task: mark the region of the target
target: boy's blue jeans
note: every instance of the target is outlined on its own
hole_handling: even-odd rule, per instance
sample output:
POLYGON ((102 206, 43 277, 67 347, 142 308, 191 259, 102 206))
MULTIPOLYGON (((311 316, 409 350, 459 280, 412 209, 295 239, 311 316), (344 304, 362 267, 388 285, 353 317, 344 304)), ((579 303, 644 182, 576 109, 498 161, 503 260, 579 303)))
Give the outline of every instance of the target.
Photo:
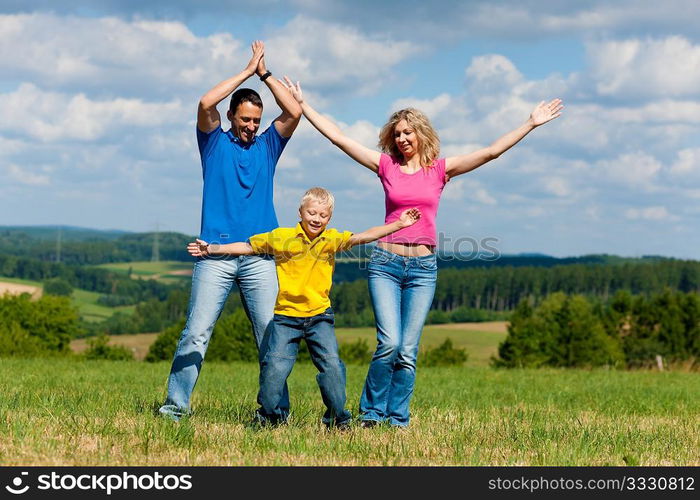
POLYGON ((433 300, 437 277, 437 264, 436 255, 416 257, 404 257, 375 247, 368 266, 368 284, 376 321, 377 333, 377 348, 370 365, 360 402, 361 419, 381 422, 387 421, 394 426, 407 426, 410 420, 409 403, 414 390, 417 356, 422 329, 433 300))
POLYGON ((301 339, 305 340, 313 362, 319 372, 316 378, 320 389, 323 401, 327 408, 322 420, 326 425, 343 424, 350 420, 351 414, 345 409, 346 395, 346 376, 345 367, 338 355, 338 347, 335 335, 333 310, 329 307, 325 312, 311 317, 294 317, 275 314, 270 335, 266 335, 260 350, 265 353, 262 359, 260 377, 260 403, 262 407, 258 415, 263 422, 281 423, 285 421, 289 414, 288 407, 283 407, 286 383, 295 362, 301 339))

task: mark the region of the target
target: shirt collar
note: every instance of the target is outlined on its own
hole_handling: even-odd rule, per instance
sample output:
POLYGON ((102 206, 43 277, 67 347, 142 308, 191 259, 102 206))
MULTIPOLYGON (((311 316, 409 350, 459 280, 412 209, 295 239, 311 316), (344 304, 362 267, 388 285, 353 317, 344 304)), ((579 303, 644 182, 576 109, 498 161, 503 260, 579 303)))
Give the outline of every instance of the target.
POLYGON ((301 238, 308 243, 311 244, 321 239, 326 239, 326 234, 327 228, 314 239, 312 242, 309 238, 299 221, 296 226, 296 236, 301 238))
POLYGON ((232 129, 229 129, 226 133, 231 141, 243 147, 248 147, 254 143, 255 143, 257 138, 257 134, 253 137, 252 141, 246 143, 242 141, 236 136, 233 133, 232 129))

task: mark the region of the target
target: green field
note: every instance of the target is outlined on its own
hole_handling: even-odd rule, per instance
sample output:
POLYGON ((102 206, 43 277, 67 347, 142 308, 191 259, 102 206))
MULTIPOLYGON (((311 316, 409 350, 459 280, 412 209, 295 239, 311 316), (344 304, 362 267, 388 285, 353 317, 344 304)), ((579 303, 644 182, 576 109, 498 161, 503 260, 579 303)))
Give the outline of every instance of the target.
POLYGON ((178 283, 191 280, 191 272, 193 268, 193 262, 169 261, 160 261, 156 262, 146 261, 139 261, 135 262, 115 263, 102 264, 97 267, 112 271, 127 274, 131 268, 131 277, 136 278, 154 279, 167 284, 178 283))
MULTIPOLYGON (((132 313, 136 307, 132 305, 130 306, 111 307, 103 306, 97 303, 97 300, 101 294, 80 289, 74 289, 71 298, 73 305, 77 307, 82 317, 87 321, 100 321, 112 316, 115 312, 120 311, 127 313, 132 313)), ((11 278, 0 277, 0 282, 12 283, 33 286, 43 289, 43 285, 41 282, 11 278)))
POLYGON ((42 283, 35 281, 15 278, 5 277, 0 276, 0 281, 3 282, 19 284, 31 286, 36 286, 40 288, 44 288, 43 287, 42 283))
MULTIPOLYGON (((444 325, 428 325, 424 328, 421 340, 421 349, 435 348, 447 338, 451 339, 455 347, 465 349, 469 356, 467 366, 487 366, 491 356, 496 354, 498 345, 505 337, 505 323, 501 322, 484 324, 494 331, 482 331, 478 328, 486 328, 477 323, 468 323, 444 325)), ((134 352, 137 359, 143 359, 148 351, 149 346, 155 341, 158 333, 144 333, 140 334, 128 334, 112 336, 111 343, 125 346, 134 352)), ((340 343, 351 343, 363 338, 371 351, 376 345, 374 328, 337 328, 336 333, 340 343)), ((71 344, 71 348, 76 352, 81 352, 88 347, 86 339, 76 339, 71 344)))
POLYGON ((116 312, 119 311, 131 314, 135 310, 135 305, 114 307, 109 307, 98 304, 97 301, 101 294, 94 292, 87 291, 79 289, 74 289, 72 296, 72 301, 74 305, 78 307, 81 315, 86 321, 101 321, 110 317, 116 312))
MULTIPOLYGON (((311 364, 297 364, 289 381, 294 415, 289 425, 277 428, 258 428, 250 424, 257 387, 257 364, 207 364, 193 397, 194 416, 176 424, 153 414, 164 396, 169 363, 87 362, 67 359, 43 360, 2 359, 0 369, 0 465, 94 465, 596 465, 700 465, 700 387, 696 374, 673 372, 632 372, 569 370, 496 370, 484 367, 444 368, 419 368, 410 427, 404 431, 387 428, 362 429, 356 426, 346 433, 326 431, 319 422, 323 409, 311 364)), ((367 366, 348 366, 348 406, 355 414, 367 366)))

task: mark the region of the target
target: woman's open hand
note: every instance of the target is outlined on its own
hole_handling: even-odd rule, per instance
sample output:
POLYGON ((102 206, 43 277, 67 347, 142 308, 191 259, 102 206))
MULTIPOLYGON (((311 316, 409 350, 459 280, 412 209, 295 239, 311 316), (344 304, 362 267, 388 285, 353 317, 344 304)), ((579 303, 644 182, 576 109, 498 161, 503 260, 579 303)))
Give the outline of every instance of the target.
POLYGON ((299 104, 303 104, 303 93, 299 81, 295 84, 291 81, 289 77, 285 75, 284 80, 279 80, 292 95, 296 99, 299 104))
POLYGON ((548 122, 560 116, 564 107, 561 99, 554 99, 548 103, 544 101, 540 102, 530 115, 531 124, 536 127, 548 122))

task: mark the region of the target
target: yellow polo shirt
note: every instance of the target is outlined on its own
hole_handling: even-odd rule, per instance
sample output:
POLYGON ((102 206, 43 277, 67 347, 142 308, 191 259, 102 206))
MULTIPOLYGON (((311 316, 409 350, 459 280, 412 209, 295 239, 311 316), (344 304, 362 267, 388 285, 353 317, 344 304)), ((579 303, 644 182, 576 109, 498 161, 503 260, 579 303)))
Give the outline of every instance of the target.
POLYGON ((256 253, 266 253, 274 256, 279 285, 279 290, 274 312, 278 314, 297 317, 310 317, 321 313, 330 307, 329 293, 332 285, 332 277, 335 264, 335 254, 349 247, 348 242, 353 233, 348 231, 340 232, 335 229, 326 229, 312 241, 308 237, 299 223, 293 228, 278 228, 273 231, 252 236, 248 241, 256 253))

